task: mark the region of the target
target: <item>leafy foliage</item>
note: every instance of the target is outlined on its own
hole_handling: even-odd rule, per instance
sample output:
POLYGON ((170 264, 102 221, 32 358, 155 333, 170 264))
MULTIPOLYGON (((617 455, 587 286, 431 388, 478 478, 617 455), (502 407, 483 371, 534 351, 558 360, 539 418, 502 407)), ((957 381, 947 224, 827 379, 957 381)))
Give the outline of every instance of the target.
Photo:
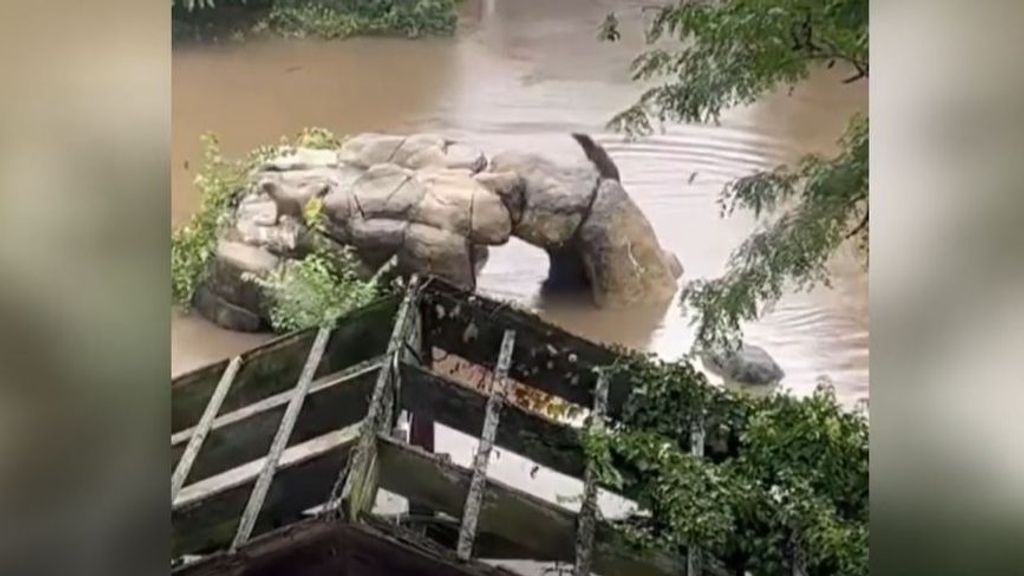
MULTIPOLYGON (((852 70, 845 83, 868 77, 868 0, 742 0, 714 1, 686 0, 651 9, 653 14, 646 28, 646 40, 652 47, 633 60, 633 80, 652 83, 636 103, 614 117, 609 126, 633 136, 651 133, 656 122, 717 122, 723 109, 756 101, 761 96, 782 86, 792 89, 816 67, 842 65, 852 70)), ((722 193, 723 217, 738 208, 751 210, 765 224, 732 253, 724 277, 694 282, 684 294, 684 305, 695 312, 693 320, 698 327, 697 347, 734 347, 739 341, 741 321, 754 319, 791 287, 806 289, 829 282, 828 259, 848 238, 856 238, 867 264, 868 215, 868 119, 853 118, 836 157, 807 156, 795 166, 754 174, 729 185, 722 193)), ((618 18, 610 14, 602 26, 601 37, 612 42, 620 37, 618 18)))
POLYGON ((668 548, 682 552, 694 544, 732 566, 760 575, 791 574, 794 552, 799 550, 810 575, 867 575, 868 433, 864 415, 844 412, 826 384, 808 399, 779 394, 767 397, 751 397, 713 387, 687 363, 667 363, 633 354, 614 368, 615 377, 634 387, 620 421, 605 434, 585 436, 584 444, 589 461, 595 464, 601 479, 635 499, 642 511, 620 522, 620 527, 635 546, 668 548), (690 454, 691 431, 699 424, 705 429, 709 457, 703 458, 690 454))
POLYGON ((249 183, 249 174, 257 166, 295 146, 318 148, 337 148, 342 140, 323 128, 305 128, 293 138, 282 137, 278 145, 258 147, 241 160, 228 159, 222 153, 218 137, 211 133, 201 136, 204 147, 204 163, 194 182, 199 192, 200 205, 187 223, 172 233, 171 254, 172 292, 175 304, 184 309, 190 308, 195 289, 206 279, 221 228, 230 224, 230 212, 249 183))
POLYGON ((365 281, 357 273, 359 262, 348 248, 335 251, 315 250, 301 260, 289 261, 265 278, 250 279, 271 292, 274 303, 270 311, 271 324, 276 331, 285 332, 317 326, 330 325, 349 312, 371 302, 378 294, 376 280, 365 281))
POLYGON ((272 29, 289 36, 311 36, 326 39, 344 38, 355 34, 380 33, 391 33, 414 37, 429 35, 447 35, 454 32, 457 19, 454 0, 419 0, 407 2, 392 0, 277 0, 266 20, 272 29))
POLYGON ((243 8, 228 15, 209 9, 219 7, 213 0, 175 0, 172 5, 175 10, 176 37, 193 36, 200 39, 225 35, 239 40, 250 34, 260 34, 268 31, 291 37, 312 37, 322 39, 339 39, 358 34, 394 34, 412 37, 428 35, 449 35, 454 32, 457 21, 456 0, 249 0, 226 0, 222 3, 234 8, 243 8))
POLYGON ((204 147, 204 163, 194 182, 200 194, 200 205, 187 224, 173 232, 171 247, 172 294, 176 304, 186 309, 190 307, 195 290, 206 277, 210 261, 216 248, 217 236, 220 229, 226 222, 229 212, 239 193, 245 188, 250 170, 275 152, 273 148, 262 148, 254 151, 244 160, 229 160, 222 155, 218 137, 211 133, 202 136, 204 147))
MULTIPOLYGON (((268 291, 273 301, 270 311, 270 320, 274 331, 287 332, 313 327, 331 325, 344 315, 371 302, 380 294, 379 275, 367 280, 360 275, 360 263, 350 247, 337 246, 323 235, 326 217, 322 198, 313 198, 303 208, 303 218, 314 248, 301 259, 287 262, 265 278, 250 276, 246 278, 268 291)), ((343 140, 327 130, 320 128, 305 128, 296 136, 293 143, 283 141, 282 148, 294 146, 311 148, 334 149, 339 148, 343 140)))

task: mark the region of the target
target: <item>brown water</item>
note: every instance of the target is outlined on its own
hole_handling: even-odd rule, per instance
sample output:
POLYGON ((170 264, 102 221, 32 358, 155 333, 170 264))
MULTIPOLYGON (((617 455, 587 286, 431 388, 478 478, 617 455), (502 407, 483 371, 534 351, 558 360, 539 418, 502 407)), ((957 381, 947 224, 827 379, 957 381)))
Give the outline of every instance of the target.
MULTIPOLYGON (((686 270, 683 280, 720 275, 729 252, 752 230, 753 222, 746 214, 720 220, 715 200, 726 181, 815 152, 830 152, 852 111, 867 110, 867 86, 840 84, 842 72, 818 74, 794 93, 774 95, 750 107, 730 111, 719 126, 667 126, 665 132, 632 144, 602 130, 606 120, 634 100, 640 88, 628 80, 628 61, 643 48, 636 2, 569 0, 467 0, 456 39, 403 40, 372 38, 329 43, 275 40, 220 47, 177 47, 173 55, 173 221, 180 225, 197 204, 192 172, 201 162, 200 134, 211 129, 221 135, 225 151, 239 154, 310 125, 325 126, 339 133, 439 131, 474 143, 488 151, 522 147, 558 159, 575 159, 580 152, 567 133, 580 130, 596 134, 619 165, 624 185, 653 224, 663 245, 678 255, 686 270), (611 8, 619 9, 624 32, 621 43, 597 43, 595 30, 611 8)), ((765 318, 747 328, 748 341, 766 347, 788 374, 782 384, 800 394, 810 391, 820 375, 831 378, 845 403, 868 397, 868 332, 867 277, 849 253, 837 258, 834 288, 786 296, 765 318)), ((480 280, 482 290, 538 308, 550 319, 588 338, 651 350, 672 359, 688 351, 694 334, 675 302, 663 310, 617 312, 546 307, 536 296, 547 269, 545 253, 515 240, 493 252, 480 280)), ((250 347, 265 337, 225 332, 198 318, 175 316, 172 322, 172 371, 178 373, 250 347)))

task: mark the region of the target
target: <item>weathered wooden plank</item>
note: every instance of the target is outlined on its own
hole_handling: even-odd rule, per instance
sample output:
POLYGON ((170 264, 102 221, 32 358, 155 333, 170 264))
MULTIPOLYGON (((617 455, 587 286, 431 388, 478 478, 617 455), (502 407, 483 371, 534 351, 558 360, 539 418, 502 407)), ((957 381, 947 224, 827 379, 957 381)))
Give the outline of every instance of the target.
MULTIPOLYGON (((576 514, 489 478, 477 530, 482 534, 492 534, 524 546, 535 560, 573 562, 576 514)), ((460 515, 473 473, 443 458, 397 442, 385 436, 380 436, 378 450, 381 468, 380 480, 382 488, 406 497, 419 500, 444 513, 455 516, 460 515)), ((606 523, 598 523, 595 533, 594 570, 606 576, 636 576, 677 574, 683 559, 660 553, 641 554, 633 552, 606 523)))
POLYGON ((420 295, 419 276, 414 273, 410 278, 395 320, 385 353, 385 366, 379 371, 359 441, 351 461, 341 470, 327 506, 327 515, 335 517, 340 513, 350 520, 358 519, 360 515, 371 508, 377 488, 377 460, 375 439, 378 433, 385 432, 390 435, 395 402, 396 388, 395 379, 401 377, 398 373, 399 358, 403 352, 413 315, 413 309, 417 308, 420 295))
MULTIPOLYGON (((425 291, 422 302, 425 323, 426 345, 454 354, 473 363, 493 369, 493 349, 499 347, 504 329, 514 329, 517 334, 517 348, 509 374, 513 379, 583 407, 591 407, 597 378, 595 369, 613 365, 620 354, 612 348, 593 343, 549 323, 527 310, 460 290, 435 280, 425 291)), ((716 461, 723 459, 735 448, 736 439, 728 428, 730 422, 713 422, 709 419, 709 432, 705 440, 709 457, 716 461)), ((612 420, 619 420, 632 387, 627 374, 612 376, 609 382, 608 415, 612 420)))
MULTIPOLYGON (((243 365, 222 407, 222 411, 233 411, 273 395, 287 391, 299 377, 308 350, 315 338, 316 329, 312 329, 282 336, 242 354, 243 365)), ((318 378, 384 353, 399 300, 393 296, 388 296, 355 311, 339 321, 316 374, 318 378)), ((225 361, 193 371, 172 381, 172 434, 196 425, 215 388, 220 376, 229 363, 225 361)))
POLYGON ((352 524, 316 518, 308 519, 254 538, 235 553, 220 552, 173 570, 173 576, 304 576, 514 576, 509 571, 477 562, 464 563, 456 559, 451 551, 443 549, 401 528, 386 523, 369 515, 364 523, 352 524))
MULTIPOLYGON (((512 378, 581 406, 593 406, 593 391, 597 379, 592 369, 613 364, 618 355, 611 349, 585 340, 541 319, 531 312, 481 296, 464 293, 443 284, 434 283, 424 295, 424 312, 430 319, 428 338, 431 345, 456 354, 470 361, 490 368, 494 366, 493 351, 499 346, 505 328, 515 330, 519 344, 510 369, 512 378)), ((625 379, 617 378, 611 381, 609 389, 609 414, 615 418, 620 414, 629 392, 625 379)))
MULTIPOLYGON (((585 470, 583 499, 577 525, 575 555, 574 576, 590 576, 592 570, 595 529, 598 520, 599 510, 597 499, 598 493, 598 481, 597 472, 592 464, 588 464, 585 470)), ((603 432, 605 424, 604 420, 607 408, 608 380, 607 372, 603 372, 599 375, 595 390, 595 401, 588 424, 588 431, 596 434, 603 432)))
POLYGON ((486 485, 488 464, 500 418, 501 409, 508 392, 507 388, 508 384, 507 377, 515 342, 515 332, 507 329, 504 334, 496 370, 491 382, 491 390, 485 409, 485 416, 477 450, 474 458, 473 473, 462 516, 462 521, 457 548, 458 557, 467 561, 471 556, 484 489, 486 485))
POLYGON ((279 464, 280 458, 287 445, 296 421, 300 413, 316 371, 321 361, 332 330, 328 328, 322 328, 318 331, 297 384, 295 386, 283 417, 278 428, 263 466, 251 493, 232 544, 233 550, 249 539, 279 464))
MULTIPOLYGON (((582 477, 584 470, 584 460, 578 432, 570 427, 508 402, 502 410, 502 425, 497 428, 495 444, 568 476, 582 477)), ((402 406, 408 410, 471 436, 475 435, 482 429, 487 398, 480 391, 468 388, 446 377, 416 366, 402 365, 402 406)))
POLYGON ((208 403, 198 424, 191 432, 188 442, 183 451, 182 456, 175 466, 171 482, 171 498, 172 502, 190 474, 197 455, 202 447, 221 408, 224 399, 236 375, 241 364, 241 357, 234 357, 228 365, 223 374, 208 403))
MULTIPOLYGON (((190 481, 195 482, 266 456, 290 398, 290 392, 284 392, 217 418, 193 466, 190 481)), ((369 398, 383 359, 379 357, 319 379, 313 383, 288 442, 288 447, 362 420, 367 410, 369 398)), ((192 428, 172 436, 172 467, 181 455, 192 428)))
MULTIPOLYGON (((457 519, 431 512, 424 514, 414 514, 410 508, 410 512, 396 515, 373 515, 386 523, 400 525, 437 543, 449 550, 456 550, 461 522, 457 519)), ((474 557, 478 559, 503 560, 519 560, 530 557, 530 551, 525 547, 493 534, 478 534, 474 544, 474 557)))
MULTIPOLYGON (((240 515, 263 465, 262 459, 183 488, 172 507, 172 555, 176 557, 186 554, 205 553, 227 548, 235 534, 240 515)), ((304 511, 323 503, 339 468, 343 465, 358 436, 359 424, 347 428, 287 449, 282 456, 276 478, 267 495, 263 510, 252 533, 257 534, 302 519, 304 511)))

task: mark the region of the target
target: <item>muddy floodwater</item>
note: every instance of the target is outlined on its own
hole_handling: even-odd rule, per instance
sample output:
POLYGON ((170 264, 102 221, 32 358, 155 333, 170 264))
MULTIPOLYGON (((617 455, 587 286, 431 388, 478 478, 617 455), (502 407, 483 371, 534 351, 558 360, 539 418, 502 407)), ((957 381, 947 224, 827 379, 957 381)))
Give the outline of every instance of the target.
MULTIPOLYGON (((313 124, 339 133, 437 131, 475 144, 489 153, 518 147, 563 160, 580 155, 570 131, 592 132, 618 164, 625 187, 651 221, 663 246, 677 254, 685 269, 683 280, 720 275, 731 250, 753 229, 748 214, 721 220, 716 199, 729 180, 790 161, 808 152, 830 153, 851 113, 868 110, 866 85, 842 85, 843 71, 822 71, 790 95, 784 92, 724 115, 720 126, 673 125, 654 136, 630 143, 602 127, 611 116, 632 102, 641 88, 629 80, 628 63, 643 47, 639 15, 639 3, 584 0, 468 0, 463 4, 460 29, 455 38, 414 40, 370 38, 328 43, 274 39, 221 46, 176 46, 173 55, 173 222, 181 225, 198 203, 192 179, 202 160, 199 136, 208 130, 220 134, 225 151, 236 155, 313 124), (595 30, 610 9, 619 10, 623 36, 619 43, 599 43, 595 30)), ((848 406, 868 396, 868 331, 867 276, 855 259, 852 249, 836 258, 834 287, 785 297, 762 320, 746 328, 747 340, 768 349, 787 373, 782 385, 802 394, 812 390, 818 377, 829 377, 848 406)), ((550 320, 591 339, 653 351, 672 359, 688 352, 694 333, 675 301, 663 309, 610 312, 579 306, 545 304, 537 294, 548 267, 545 253, 516 240, 494 250, 479 280, 482 291, 538 309, 550 320)), ((251 347, 267 336, 224 332, 200 318, 176 315, 172 321, 172 370, 178 373, 251 347)))

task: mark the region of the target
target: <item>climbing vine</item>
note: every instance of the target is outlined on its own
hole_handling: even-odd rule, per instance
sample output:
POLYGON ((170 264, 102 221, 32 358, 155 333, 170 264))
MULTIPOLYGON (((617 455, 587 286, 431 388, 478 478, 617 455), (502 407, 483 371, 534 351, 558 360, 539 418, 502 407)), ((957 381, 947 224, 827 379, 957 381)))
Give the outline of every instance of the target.
POLYGON ((781 394, 757 398, 714 387, 687 362, 662 362, 647 356, 630 354, 611 370, 620 383, 633 389, 623 408, 621 419, 604 433, 584 435, 585 454, 605 485, 616 488, 636 501, 641 511, 616 523, 632 545, 645 548, 655 547, 684 553, 691 544, 732 568, 760 576, 791 575, 795 555, 799 553, 807 575, 867 575, 868 463, 868 426, 864 414, 844 412, 830 387, 823 384, 807 399, 781 394), (695 425, 704 425, 706 458, 691 454, 691 433, 695 425))

